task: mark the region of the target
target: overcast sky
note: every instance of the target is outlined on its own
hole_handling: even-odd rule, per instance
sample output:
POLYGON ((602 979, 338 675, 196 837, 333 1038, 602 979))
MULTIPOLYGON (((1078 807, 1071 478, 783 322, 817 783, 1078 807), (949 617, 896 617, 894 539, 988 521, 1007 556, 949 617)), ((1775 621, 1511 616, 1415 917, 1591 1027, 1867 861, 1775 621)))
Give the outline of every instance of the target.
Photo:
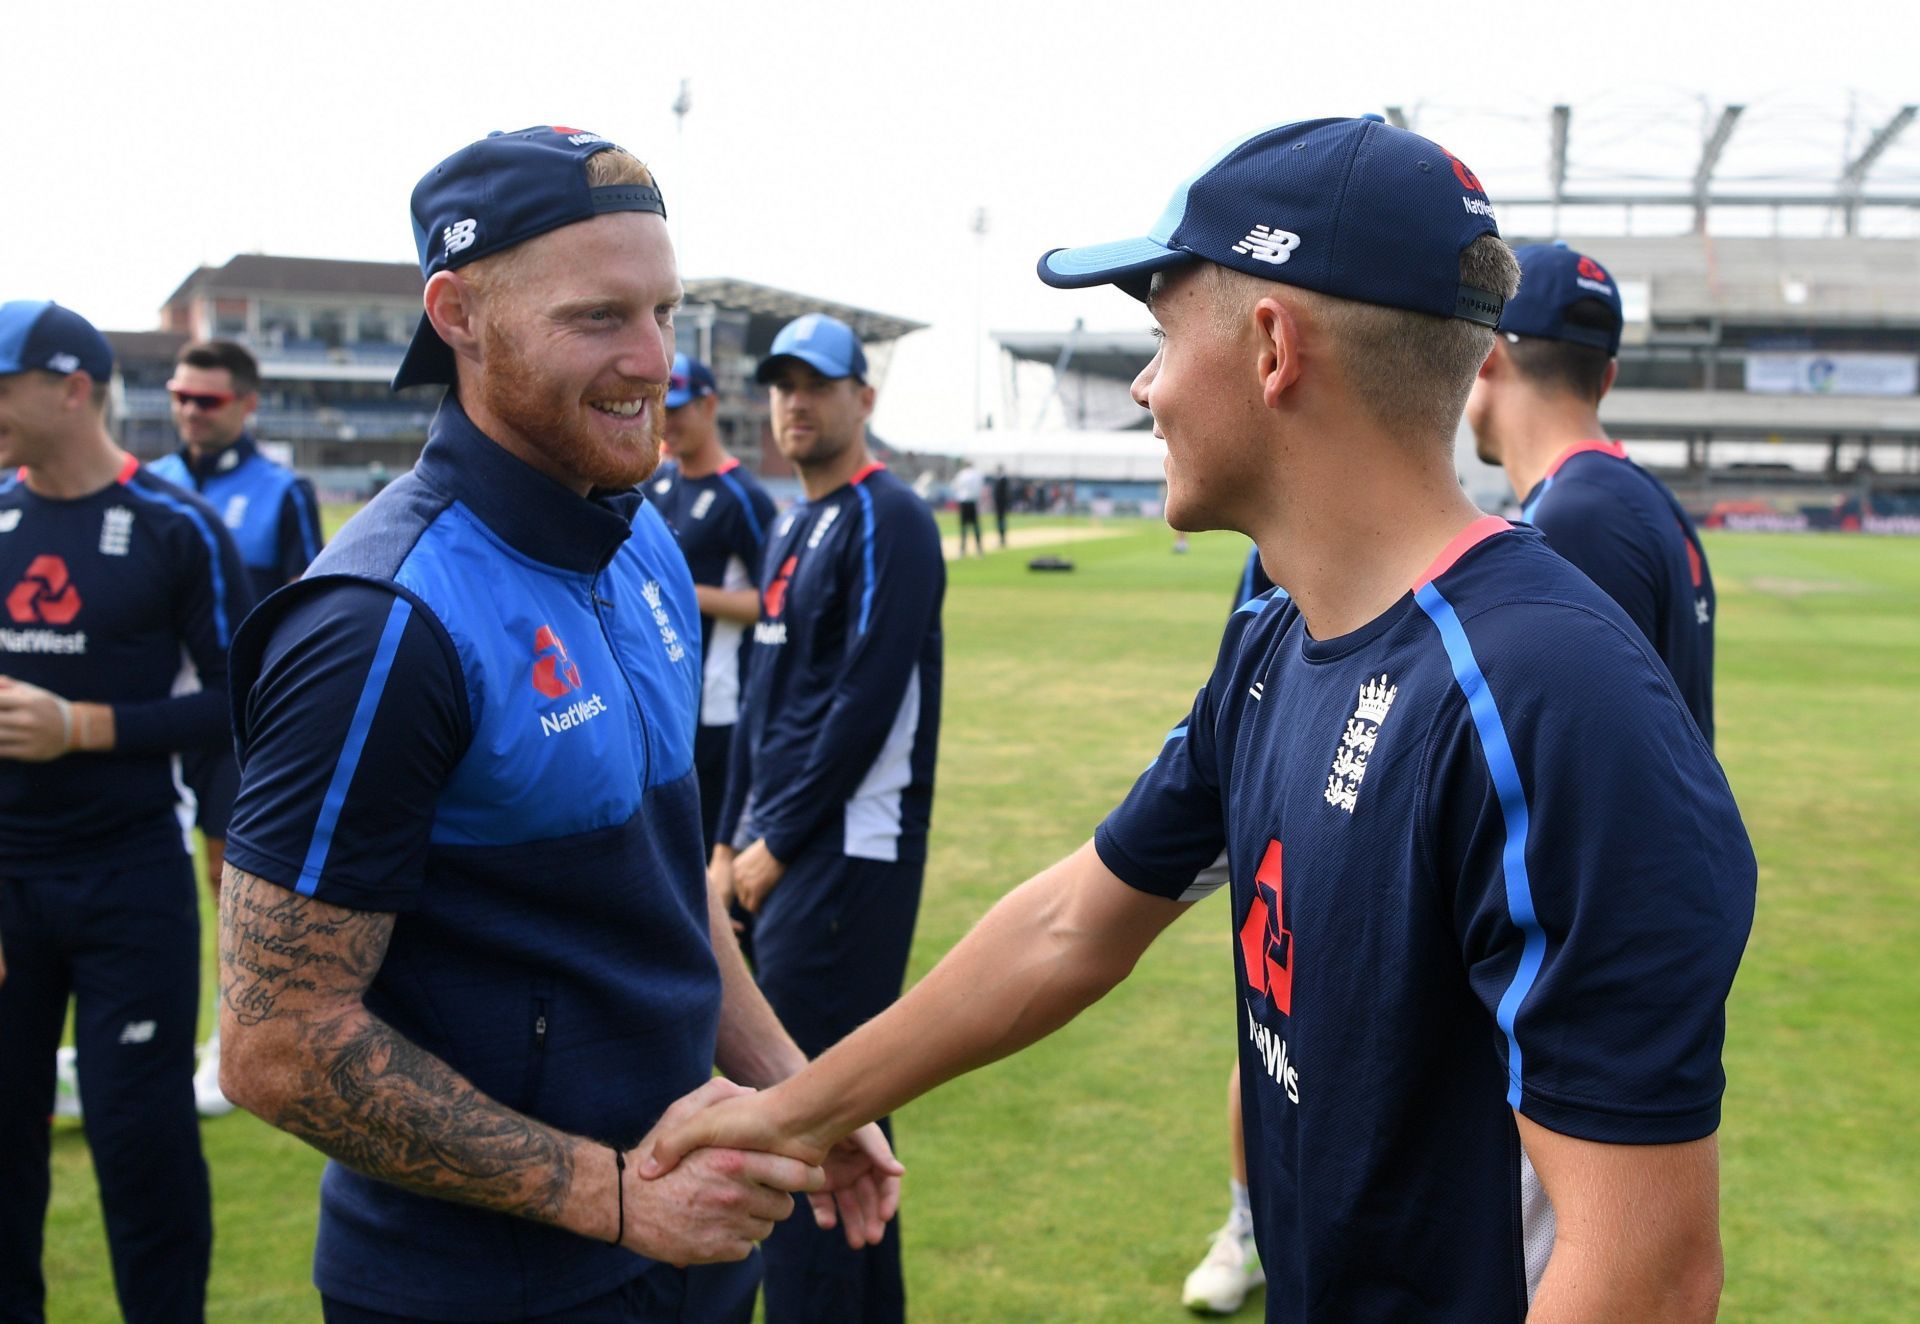
MULTIPOLYGON (((1630 172, 1643 151, 1683 167, 1709 108, 1733 100, 1775 110, 1776 133, 1744 142, 1748 175, 1839 156, 1834 125, 1852 97, 1863 131, 1920 92, 1913 51, 1920 24, 1906 3, 1561 3, 1187 3, 995 4, 499 3, 494 1, 67 3, 11 7, 0 47, 0 106, 12 128, 0 150, 0 298, 55 297, 107 328, 152 327, 160 302, 196 266, 247 252, 411 261, 407 195, 431 164, 485 131, 559 122, 608 135, 656 166, 686 276, 732 275, 933 323, 899 348, 875 424, 889 439, 930 448, 971 424, 975 319, 990 329, 1144 326, 1138 307, 1113 291, 1050 292, 1031 273, 1044 248, 1142 234, 1180 179, 1226 141, 1264 124, 1399 105, 1481 174, 1493 199, 1539 187, 1549 104, 1573 103, 1575 160, 1630 172), (682 78, 690 83, 692 108, 678 130, 671 108, 682 78), (968 229, 980 206, 991 227, 981 242, 968 229)), ((1920 127, 1884 167, 1896 178, 1920 180, 1920 127)))

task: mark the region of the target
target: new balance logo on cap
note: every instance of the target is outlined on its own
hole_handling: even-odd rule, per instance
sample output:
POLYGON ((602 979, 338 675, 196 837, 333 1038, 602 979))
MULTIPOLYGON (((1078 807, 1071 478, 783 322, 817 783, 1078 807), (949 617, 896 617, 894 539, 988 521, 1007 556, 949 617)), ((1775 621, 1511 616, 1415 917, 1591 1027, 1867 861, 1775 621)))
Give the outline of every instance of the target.
POLYGON ((449 256, 468 248, 474 243, 477 220, 473 218, 465 218, 447 227, 443 231, 444 252, 449 256))
POLYGON ((80 366, 80 360, 74 354, 61 352, 51 355, 47 362, 48 368, 52 371, 60 373, 72 373, 78 370, 80 366))
POLYGON ((1301 237, 1295 233, 1262 225, 1255 225, 1245 238, 1233 246, 1233 251, 1266 263, 1277 265, 1287 262, 1293 250, 1301 245, 1301 237))

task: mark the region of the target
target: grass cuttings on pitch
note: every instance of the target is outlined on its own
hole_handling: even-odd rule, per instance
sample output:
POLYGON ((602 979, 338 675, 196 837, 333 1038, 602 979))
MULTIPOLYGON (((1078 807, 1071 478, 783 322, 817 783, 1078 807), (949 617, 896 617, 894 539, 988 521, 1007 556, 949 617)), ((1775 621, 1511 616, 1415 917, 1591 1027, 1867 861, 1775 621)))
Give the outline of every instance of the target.
MULTIPOLYGON (((1723 1188, 1728 1320, 1908 1320, 1920 1313, 1920 1147, 1912 1143, 1911 1100, 1920 1094, 1920 1002, 1913 994, 1920 910, 1911 882, 1920 852, 1920 540, 1734 534, 1708 542, 1719 587, 1719 746, 1757 846, 1761 869, 1758 921, 1730 1012, 1723 1188)), ((1224 1211, 1223 1085, 1235 1035, 1226 910, 1217 896, 1160 940, 1128 985, 1048 1043, 912 1104, 899 1118, 901 1154, 910 1168, 904 1219, 912 1316, 923 1321, 1178 1321, 1178 1288, 1224 1211)), ((1023 568, 1034 547, 953 565, 946 611, 948 667, 933 851, 912 970, 915 979, 1009 886, 1080 843, 1154 753, 1209 668, 1246 543, 1231 536, 1198 537, 1189 556, 1173 556, 1165 528, 1141 523, 1122 536, 1065 547, 1075 573, 1037 576, 1023 568)), ((214 1181, 217 1233, 209 1318, 216 1321, 314 1320, 318 1307, 307 1284, 319 1158, 301 1145, 241 1114, 203 1126, 214 1181)), ((90 1169, 78 1131, 58 1130, 47 1263, 55 1323, 116 1318, 90 1169)))

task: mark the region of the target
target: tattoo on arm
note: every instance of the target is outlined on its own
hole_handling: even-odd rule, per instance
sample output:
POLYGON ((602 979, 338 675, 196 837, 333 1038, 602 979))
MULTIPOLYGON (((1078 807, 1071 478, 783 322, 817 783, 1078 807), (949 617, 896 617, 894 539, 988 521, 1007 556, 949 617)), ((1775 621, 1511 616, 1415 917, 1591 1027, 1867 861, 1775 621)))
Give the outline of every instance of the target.
POLYGON ((489 1099, 443 1062, 368 1012, 361 1000, 383 960, 396 918, 392 914, 352 911, 304 897, 227 865, 221 894, 220 947, 223 1003, 237 1030, 272 1048, 261 1068, 274 1078, 265 1119, 358 1171, 424 1194, 482 1206, 545 1222, 557 1222, 573 1176, 573 1138, 489 1099))

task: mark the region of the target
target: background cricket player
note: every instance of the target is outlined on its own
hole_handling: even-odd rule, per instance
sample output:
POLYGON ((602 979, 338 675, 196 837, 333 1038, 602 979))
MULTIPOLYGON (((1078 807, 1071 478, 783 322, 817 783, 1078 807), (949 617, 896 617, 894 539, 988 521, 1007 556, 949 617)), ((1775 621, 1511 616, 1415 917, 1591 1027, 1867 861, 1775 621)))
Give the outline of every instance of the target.
POLYGON ((704 856, 712 851, 749 650, 744 647, 745 633, 759 617, 758 585, 763 546, 776 510, 761 484, 722 446, 717 427, 718 388, 707 364, 677 353, 666 396, 663 450, 668 458, 644 490, 675 534, 693 578, 700 613, 703 668, 700 713, 694 752, 701 798, 704 856))
POLYGON ((1616 375, 1623 314, 1618 288, 1600 263, 1559 243, 1518 248, 1522 274, 1521 290, 1505 309, 1494 347, 1475 382, 1466 410, 1481 460, 1503 466, 1527 521, 1539 528, 1554 549, 1582 570, 1624 610, 1661 657, 1709 743, 1714 737, 1713 687, 1715 592, 1705 550, 1689 516, 1663 484, 1627 457, 1623 446, 1608 439, 1597 410, 1616 375))
POLYGON ((80 1088, 121 1310, 128 1321, 200 1321, 213 1234, 191 1082, 201 960, 193 870, 175 810, 174 752, 229 743, 227 645, 251 603, 244 571, 221 521, 197 498, 153 476, 110 440, 104 410, 113 354, 103 336, 81 316, 49 302, 0 304, 0 637, 0 1316, 39 1319, 46 1291, 41 1269, 56 1051, 72 997, 80 1088), (195 692, 174 694, 184 656, 199 675, 195 692))
MULTIPOLYGON (((152 473, 198 494, 219 513, 239 549, 256 603, 301 575, 323 545, 316 498, 308 481, 263 454, 247 427, 258 406, 260 377, 256 360, 245 347, 230 341, 207 341, 182 346, 168 387, 173 418, 183 444, 177 451, 153 462, 152 473)), ((219 747, 182 754, 182 773, 196 801, 196 824, 203 834, 207 880, 217 905, 227 827, 239 776, 229 741, 219 747)), ((195 1079, 196 1104, 202 1116, 221 1116, 233 1107, 218 1088, 220 1042, 217 1028, 202 1049, 195 1079)))
MULTIPOLYGON (((869 456, 864 431, 875 401, 863 349, 848 326, 812 313, 783 327, 757 374, 769 386, 775 443, 799 472, 807 500, 776 521, 761 572, 762 602, 712 875, 716 895, 753 911, 755 978, 804 1053, 818 1054, 895 1000, 902 984, 921 892, 940 715, 944 566, 938 532, 923 500, 869 456)), ((895 1322, 905 1315, 898 1234, 861 1251, 796 1219, 776 1229, 765 1245, 769 1324, 799 1320, 895 1322)))

